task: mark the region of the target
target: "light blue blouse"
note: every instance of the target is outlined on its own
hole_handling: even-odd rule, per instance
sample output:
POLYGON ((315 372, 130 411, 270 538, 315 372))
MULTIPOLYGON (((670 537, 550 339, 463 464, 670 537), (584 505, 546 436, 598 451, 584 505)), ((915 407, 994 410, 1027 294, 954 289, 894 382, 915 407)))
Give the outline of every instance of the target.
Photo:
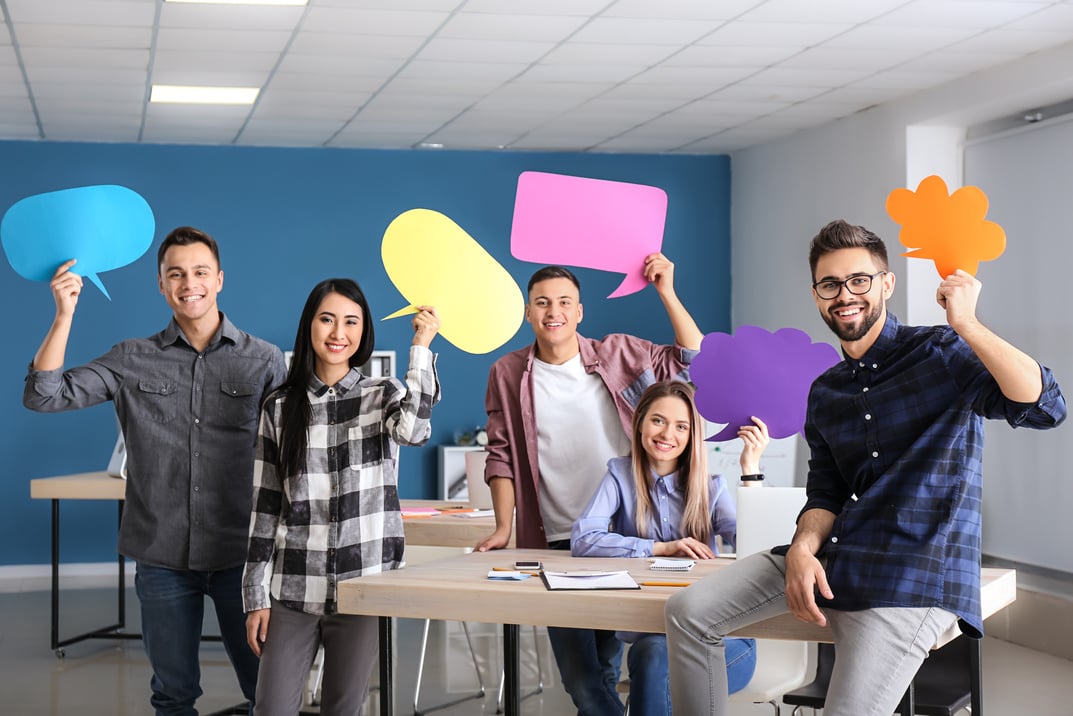
MULTIPOLYGON (((678 474, 661 477, 655 476, 650 492, 652 507, 648 527, 649 538, 638 537, 635 520, 636 497, 630 456, 613 458, 608 463, 608 470, 586 508, 574 524, 571 537, 571 551, 574 556, 605 557, 650 557, 655 541, 668 542, 683 538, 681 523, 685 492, 677 483, 678 474)), ((712 529, 708 544, 717 553, 715 538, 717 534, 729 547, 736 545, 736 507, 722 477, 717 475, 710 478, 709 503, 712 529)))

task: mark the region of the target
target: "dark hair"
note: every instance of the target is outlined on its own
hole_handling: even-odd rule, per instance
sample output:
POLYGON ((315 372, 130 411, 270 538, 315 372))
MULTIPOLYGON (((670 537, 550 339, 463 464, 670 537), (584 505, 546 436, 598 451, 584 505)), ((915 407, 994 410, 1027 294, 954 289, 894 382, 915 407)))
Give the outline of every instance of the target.
POLYGON ((220 260, 217 242, 208 233, 189 226, 183 226, 175 229, 168 234, 160 245, 157 254, 157 261, 158 275, 166 253, 170 247, 178 245, 186 246, 195 243, 202 243, 209 247, 217 263, 217 268, 220 269, 220 260))
POLYGON ((336 293, 358 304, 362 312, 362 335, 359 347, 349 360, 350 367, 359 367, 370 360, 375 345, 374 326, 369 305, 359 285, 351 279, 333 278, 318 283, 311 291, 304 306, 297 329, 291 363, 286 378, 275 394, 282 394, 281 428, 277 466, 282 478, 293 477, 304 471, 311 417, 311 408, 308 395, 308 385, 314 373, 316 356, 312 347, 311 327, 323 299, 331 293, 336 293))
POLYGON ((862 226, 852 225, 840 219, 827 223, 811 241, 809 248, 809 261, 812 280, 816 279, 815 275, 817 263, 822 256, 837 250, 851 248, 864 248, 872 255, 881 270, 888 271, 888 256, 885 244, 877 235, 862 226))
POLYGON ((559 266, 546 266, 536 271, 530 278, 527 287, 527 298, 532 289, 535 284, 546 280, 560 278, 565 278, 572 282, 578 290, 580 296, 580 283, 576 276, 567 268, 559 266))

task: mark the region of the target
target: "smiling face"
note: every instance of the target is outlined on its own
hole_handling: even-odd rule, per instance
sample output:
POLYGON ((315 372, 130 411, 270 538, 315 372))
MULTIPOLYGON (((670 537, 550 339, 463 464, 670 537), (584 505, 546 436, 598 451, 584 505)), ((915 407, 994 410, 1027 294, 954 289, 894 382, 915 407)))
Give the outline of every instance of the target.
POLYGON ((315 373, 326 385, 335 385, 350 369, 350 360, 360 346, 363 332, 363 316, 361 307, 354 301, 338 293, 327 293, 312 318, 311 333, 311 342, 315 357, 315 373))
POLYGON ((203 243, 195 242, 185 245, 174 245, 168 248, 159 267, 158 282, 160 291, 173 311, 175 318, 184 328, 202 321, 213 322, 218 321, 217 295, 223 288, 223 274, 211 249, 203 243))
MULTIPOLYGON (((860 357, 869 349, 882 330, 885 317, 885 305, 893 290, 895 278, 893 273, 888 272, 877 276, 872 280, 870 290, 862 295, 852 295, 844 285, 836 297, 831 299, 821 298, 813 288, 813 296, 822 318, 838 337, 847 353, 853 357, 860 357)), ((854 276, 870 276, 882 270, 868 250, 863 248, 849 248, 833 251, 822 256, 817 261, 814 279, 817 283, 824 280, 843 281, 854 276)))
POLYGON ((640 425, 641 445, 648 456, 650 466, 662 477, 678 470, 679 459, 690 444, 692 424, 689 406, 682 398, 673 396, 666 396, 653 400, 640 425))
POLYGON ((536 283, 532 286, 525 312, 526 319, 532 326, 537 342, 537 356, 547 362, 558 362, 555 356, 569 358, 577 352, 577 327, 583 318, 583 309, 577 288, 568 278, 551 278, 536 283))

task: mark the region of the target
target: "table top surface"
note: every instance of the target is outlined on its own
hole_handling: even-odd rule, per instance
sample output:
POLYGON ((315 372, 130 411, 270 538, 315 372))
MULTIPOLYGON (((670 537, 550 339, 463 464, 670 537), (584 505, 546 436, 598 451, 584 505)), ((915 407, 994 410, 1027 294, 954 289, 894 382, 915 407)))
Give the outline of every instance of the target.
MULTIPOLYGON (((407 544, 418 546, 457 547, 467 548, 475 546, 480 540, 491 534, 495 527, 495 521, 493 516, 468 517, 450 513, 419 517, 404 517, 403 521, 407 544)), ((124 500, 126 480, 110 476, 107 472, 100 471, 70 475, 35 479, 30 480, 31 498, 36 499, 81 500, 124 500)), ((404 507, 426 507, 441 508, 466 506, 456 501, 402 499, 400 504, 404 507)))
MULTIPOLYGON (((698 561, 694 569, 685 573, 650 570, 650 559, 608 558, 571 558, 567 552, 547 550, 501 550, 453 557, 376 575, 347 580, 339 583, 339 604, 340 612, 411 618, 429 618, 481 622, 590 628, 661 633, 665 631, 664 606, 668 597, 684 587, 643 586, 638 590, 604 590, 548 591, 539 576, 520 581, 490 580, 486 576, 493 567, 511 567, 515 560, 541 560, 545 569, 558 571, 575 569, 628 570, 638 583, 654 581, 692 583, 733 563, 733 558, 698 561)), ((741 636, 812 641, 831 641, 828 629, 805 623, 788 614, 750 626, 736 633, 741 636)), ((986 568, 982 570, 982 599, 985 618, 1002 609, 1016 598, 1016 571, 986 568)))

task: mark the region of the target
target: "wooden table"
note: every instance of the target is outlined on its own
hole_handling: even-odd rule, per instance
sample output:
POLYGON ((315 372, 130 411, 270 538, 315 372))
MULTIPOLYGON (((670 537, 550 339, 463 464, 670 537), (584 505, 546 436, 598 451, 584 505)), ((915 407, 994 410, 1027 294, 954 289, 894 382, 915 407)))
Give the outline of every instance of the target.
MULTIPOLYGON (((664 608, 667 598, 681 587, 643 587, 639 590, 611 590, 549 592, 536 576, 520 582, 489 580, 486 573, 494 567, 509 567, 518 559, 540 559, 548 570, 580 569, 628 570, 639 583, 646 581, 694 582, 732 563, 727 557, 701 562, 689 573, 668 573, 649 570, 647 559, 572 558, 563 551, 535 550, 505 550, 483 553, 474 553, 375 575, 339 582, 339 612, 381 616, 381 715, 393 713, 390 617, 443 619, 504 624, 505 711, 509 716, 519 714, 518 651, 518 625, 537 625, 665 633, 664 608)), ((830 630, 801 622, 788 613, 735 632, 736 636, 803 641, 831 641, 830 630)), ((985 618, 1002 609, 1016 599, 1016 573, 1012 570, 983 568, 982 601, 985 618)), ((973 673, 974 690, 979 690, 979 663, 973 673)), ((957 635, 956 626, 941 643, 957 635)), ((978 704, 972 711, 978 716, 982 713, 978 704)))
MULTIPOLYGON (((51 625, 50 646, 60 658, 65 655, 64 646, 88 639, 140 639, 140 634, 124 632, 126 609, 125 601, 126 579, 124 555, 118 555, 117 596, 117 623, 62 639, 59 634, 60 501, 65 500, 112 500, 117 502, 118 519, 121 523, 125 496, 126 480, 112 477, 105 472, 100 471, 54 477, 41 478, 30 480, 31 499, 51 499, 51 625)), ((472 547, 495 529, 494 517, 465 517, 443 514, 429 517, 404 518, 403 525, 407 544, 429 546, 454 547, 472 547)), ((460 506, 458 502, 447 502, 435 500, 401 500, 403 507, 435 507, 460 506)), ((210 640, 219 640, 218 636, 206 636, 210 640)))

